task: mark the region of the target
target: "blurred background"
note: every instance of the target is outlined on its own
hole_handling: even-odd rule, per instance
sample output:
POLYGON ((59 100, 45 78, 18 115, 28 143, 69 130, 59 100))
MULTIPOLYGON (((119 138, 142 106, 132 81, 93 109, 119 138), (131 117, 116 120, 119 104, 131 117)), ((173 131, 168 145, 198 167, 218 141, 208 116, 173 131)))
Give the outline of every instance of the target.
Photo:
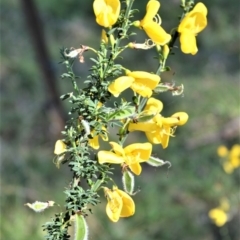
MULTIPOLYGON (((177 130, 175 138, 171 138, 169 147, 163 151, 161 146, 154 146, 155 155, 172 163, 172 167, 153 168, 145 164, 141 176, 136 178, 136 185, 142 189, 134 198, 137 210, 133 217, 120 220, 117 224, 109 221, 105 213, 106 200, 102 198, 102 203, 92 209, 94 214, 87 218, 90 231, 89 239, 96 240, 148 240, 180 240, 235 240, 240 239, 239 226, 240 222, 239 167, 230 173, 223 169, 223 161, 217 153, 218 146, 223 145, 230 149, 234 144, 239 143, 240 115, 239 102, 240 98, 239 93, 240 82, 239 55, 240 47, 239 40, 239 1, 212 0, 204 2, 208 9, 208 27, 197 37, 199 52, 195 56, 185 55, 176 47, 174 55, 170 57, 168 64, 173 70, 162 76, 162 82, 174 82, 179 86, 182 82, 185 88, 184 95, 172 97, 170 93, 163 93, 159 97, 164 104, 163 116, 168 116, 178 111, 186 111, 190 117, 188 123, 177 130), (223 199, 228 202, 227 221, 222 227, 218 226, 207 216, 210 210, 218 207, 223 199)), ((83 44, 98 48, 100 41, 101 28, 96 24, 92 8, 92 1, 68 0, 63 1, 51 0, 2 0, 0 5, 1 19, 0 29, 1 33, 1 119, 0 131, 1 171, 1 239, 22 240, 34 239, 39 240, 44 238, 41 226, 51 218, 61 208, 55 207, 38 214, 23 205, 28 202, 52 200, 64 206, 64 192, 71 178, 71 174, 64 164, 59 170, 52 162, 55 141, 60 138, 69 109, 69 103, 59 101, 59 96, 71 90, 71 83, 59 77, 65 70, 61 64, 59 49, 63 47, 78 47, 83 44)), ((130 50, 124 54, 123 64, 132 70, 157 71, 157 61, 153 58, 155 54, 154 50, 145 52, 130 50)), ((161 1, 160 15, 163 21, 163 27, 168 31, 177 26, 179 14, 181 16, 180 0, 161 1)), ((87 57, 92 57, 91 53, 85 53, 85 64, 75 63, 76 72, 84 78, 92 64, 87 57)), ((140 9, 136 19, 144 17, 147 0, 135 1, 135 7, 140 9)), ((132 37, 132 41, 144 42, 146 36, 143 31, 135 29, 138 34, 137 39, 132 37)), ((140 133, 129 140, 139 137, 145 142, 145 135, 140 133)), ((119 171, 114 179, 120 179, 119 171)))

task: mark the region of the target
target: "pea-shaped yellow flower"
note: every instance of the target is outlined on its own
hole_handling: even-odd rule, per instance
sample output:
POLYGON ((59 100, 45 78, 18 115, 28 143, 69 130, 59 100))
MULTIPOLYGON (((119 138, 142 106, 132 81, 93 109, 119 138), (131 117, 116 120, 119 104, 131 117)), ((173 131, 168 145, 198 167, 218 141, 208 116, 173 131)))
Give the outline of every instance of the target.
POLYGON ((100 164, 107 163, 116 164, 120 164, 123 166, 128 166, 133 173, 137 175, 140 175, 142 168, 140 164, 142 162, 146 162, 150 158, 152 150, 152 145, 149 143, 138 143, 132 144, 124 148, 117 143, 113 142, 110 142, 111 147, 112 145, 113 152, 107 151, 99 151, 98 154, 98 160, 100 164))
POLYGON ((207 9, 206 7, 203 3, 199 2, 201 3, 197 3, 193 10, 186 14, 186 15, 181 22, 178 28, 178 32, 180 33, 180 39, 181 49, 183 53, 195 55, 197 53, 198 49, 196 43, 196 35, 204 29, 207 25, 207 9))
POLYGON ((240 167, 240 145, 238 144, 236 144, 232 146, 231 150, 228 150, 227 147, 226 147, 222 145, 218 147, 217 151, 219 156, 223 158, 224 158, 223 167, 224 171, 228 174, 231 174, 236 168, 240 167))
POLYGON ((161 144, 164 149, 168 146, 170 136, 173 136, 174 131, 176 126, 180 126, 185 124, 186 123, 188 119, 188 115, 184 112, 179 112, 172 115, 171 117, 165 118, 159 114, 161 111, 163 106, 161 102, 161 101, 158 100, 153 98, 150 98, 147 103, 144 109, 144 111, 149 111, 147 112, 155 114, 157 115, 150 120, 145 122, 131 122, 128 129, 131 133, 131 131, 136 131, 136 130, 145 132, 146 136, 151 143, 156 144, 161 144))
POLYGON ((142 28, 143 28, 146 33, 153 42, 159 45, 164 45, 170 41, 171 39, 171 35, 166 33, 164 29, 160 26, 161 22, 161 19, 157 13, 160 7, 160 2, 156 0, 150 0, 147 5, 146 10, 146 14, 144 18, 139 22, 138 20, 135 25, 138 26, 138 25, 142 28))
POLYGON ((233 167, 236 168, 240 167, 240 145, 238 144, 234 144, 236 145, 233 145, 230 151, 229 156, 229 160, 233 167))
POLYGON ((220 227, 224 225, 227 222, 228 218, 227 214, 226 213, 223 209, 219 208, 214 208, 209 211, 209 215, 208 213, 210 219, 214 222, 216 226, 220 227))
POLYGON ((105 132, 101 133, 103 134, 95 135, 95 131, 92 131, 91 134, 93 137, 93 138, 88 140, 90 146, 94 149, 99 149, 99 135, 103 141, 108 141, 108 136, 106 131, 107 131, 105 127, 104 127, 101 129, 105 132))
POLYGON ((93 4, 93 8, 96 18, 96 22, 100 25, 104 27, 110 27, 115 24, 118 18, 120 11, 120 1, 118 0, 95 0, 93 4))
POLYGON ((185 124, 187 122, 188 118, 188 117, 187 113, 183 112, 179 112, 172 115, 172 116, 167 118, 163 117, 159 118, 158 116, 156 119, 156 130, 151 132, 146 132, 146 135, 149 141, 155 144, 161 144, 163 148, 167 148, 169 143, 170 136, 174 136, 174 131, 175 133, 176 126, 180 126, 185 124))
POLYGON ((120 190, 115 186, 113 186, 113 190, 111 190, 105 187, 104 189, 105 195, 107 199, 108 202, 106 208, 106 212, 111 221, 116 222, 118 221, 120 217, 128 217, 132 216, 135 212, 135 204, 133 200, 128 194, 121 190, 120 190))
POLYGON ((127 89, 127 88, 131 88, 133 91, 137 93, 143 97, 150 97, 152 94, 152 90, 156 88, 156 87, 160 81, 160 76, 146 72, 142 71, 136 71, 130 72, 132 71, 126 71, 126 76, 122 76, 118 78, 112 83, 108 86, 108 91, 114 95, 112 96, 118 97, 120 93, 127 89))
POLYGON ((59 155, 65 152, 66 150, 66 144, 61 140, 57 140, 55 144, 54 154, 59 155))

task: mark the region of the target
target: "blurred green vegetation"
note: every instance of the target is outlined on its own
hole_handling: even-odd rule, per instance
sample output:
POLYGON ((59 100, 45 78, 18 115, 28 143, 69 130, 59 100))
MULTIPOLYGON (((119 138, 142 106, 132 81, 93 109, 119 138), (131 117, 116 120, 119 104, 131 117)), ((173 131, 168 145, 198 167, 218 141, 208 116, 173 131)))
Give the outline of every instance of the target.
MULTIPOLYGON (((141 176, 135 180, 142 190, 134 198, 137 210, 132 218, 121 220, 116 224, 110 222, 105 213, 106 200, 102 198, 102 203, 93 209, 93 215, 89 216, 90 239, 107 240, 127 239, 132 240, 161 239, 168 240, 187 239, 206 240, 239 240, 239 170, 228 176, 221 167, 216 151, 220 144, 230 146, 239 141, 239 49, 239 1, 212 0, 203 2, 207 5, 209 12, 208 18, 209 22, 208 27, 198 37, 199 51, 196 56, 184 55, 177 49, 168 64, 173 70, 163 76, 162 81, 174 81, 178 84, 183 83, 185 87, 184 97, 172 97, 169 93, 160 95, 160 99, 164 102, 163 116, 179 111, 186 111, 190 117, 189 122, 176 132, 177 137, 170 140, 170 145, 164 152, 160 146, 155 146, 154 151, 157 156, 172 163, 172 168, 155 169, 146 165, 141 176), (221 197, 226 197, 230 200, 231 214, 229 222, 223 228, 218 228, 212 224, 208 217, 208 210, 217 206, 221 197)), ((60 204, 64 204, 64 188, 68 185, 71 175, 65 165, 58 170, 52 162, 54 142, 61 136, 54 117, 48 110, 48 102, 42 75, 35 57, 34 49, 25 23, 20 1, 2 0, 0 9, 1 15, 1 124, 0 128, 1 160, 1 239, 22 240, 30 239, 39 240, 44 236, 41 226, 59 210, 57 206, 37 215, 23 205, 28 202, 53 200, 60 204)), ((62 46, 69 47, 77 47, 81 44, 87 44, 98 47, 101 29, 95 22, 92 10, 92 1, 79 1, 75 0, 61 1, 36 0, 43 25, 47 44, 51 55, 51 66, 58 77, 59 95, 71 90, 71 83, 61 80, 59 76, 64 70, 59 63, 60 59, 59 50, 62 46)), ((155 71, 158 63, 153 59, 154 52, 135 51, 123 57, 124 65, 131 69, 155 71)), ((177 17, 181 12, 179 7, 180 1, 173 0, 162 3, 160 11, 164 27, 168 30, 177 25, 177 17)), ((76 71, 82 76, 86 76, 91 63, 85 55, 85 65, 76 64, 76 71)), ((140 5, 139 19, 144 15, 147 0, 134 2, 140 5)), ((147 37, 141 31, 139 39, 143 40, 147 37)), ((140 136, 144 139, 144 135, 132 136, 131 141, 140 136)), ((68 104, 64 102, 64 107, 68 112, 68 104)), ((116 172, 116 179, 120 179, 120 175, 116 172)))

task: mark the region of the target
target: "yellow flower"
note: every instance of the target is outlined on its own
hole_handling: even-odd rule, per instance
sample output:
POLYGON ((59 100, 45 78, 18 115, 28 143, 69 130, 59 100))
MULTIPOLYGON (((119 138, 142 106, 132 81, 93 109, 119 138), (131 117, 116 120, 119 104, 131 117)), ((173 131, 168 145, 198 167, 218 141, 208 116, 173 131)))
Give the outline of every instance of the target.
POLYGON ((217 152, 219 157, 226 157, 228 154, 228 150, 226 146, 221 145, 221 146, 218 147, 217 152))
POLYGON ((220 201, 220 205, 216 208, 210 210, 208 215, 217 226, 220 227, 222 226, 227 222, 228 218, 227 212, 229 211, 230 207, 229 202, 227 198, 222 198, 220 201))
POLYGON ((93 4, 93 8, 96 18, 96 22, 100 25, 104 27, 110 27, 115 24, 118 18, 120 11, 120 1, 118 0, 95 0, 93 4))
POLYGON ((234 170, 236 168, 240 167, 240 145, 238 144, 234 144, 230 150, 229 150, 224 146, 222 145, 218 147, 217 152, 220 157, 224 158, 223 167, 224 171, 228 174, 231 174, 234 170))
POLYGON ((143 28, 147 35, 151 38, 153 42, 159 45, 164 45, 170 41, 171 39, 171 35, 166 33, 164 29, 160 26, 161 22, 159 15, 157 15, 157 13, 160 7, 160 2, 159 2, 155 0, 150 0, 147 5, 146 10, 146 14, 144 18, 139 22, 138 20, 136 23, 136 25, 138 25, 143 28), (156 22, 155 20, 154 22, 154 18, 158 21, 156 22))
POLYGON ((57 140, 55 144, 54 154, 59 155, 65 152, 66 150, 66 144, 61 140, 57 140))
POLYGON ((118 221, 120 217, 128 217, 132 216, 135 212, 135 204, 133 200, 128 194, 121 190, 120 190, 115 186, 113 186, 113 190, 111 190, 105 187, 104 189, 105 195, 107 199, 108 202, 106 208, 106 212, 111 221, 116 222, 118 221))
POLYGON ((178 28, 178 32, 180 33, 180 37, 181 49, 183 53, 195 55, 197 53, 198 49, 196 43, 196 35, 204 29, 207 25, 207 17, 206 19, 207 14, 207 10, 206 6, 202 3, 200 2, 201 3, 197 3, 193 10, 186 14, 184 18, 181 22, 178 28))
POLYGON ((209 216, 215 224, 219 227, 223 226, 227 221, 228 219, 226 212, 220 208, 215 208, 210 210, 208 216, 209 214, 209 216))
POLYGON ((136 131, 136 130, 145 132, 146 136, 151 143, 156 144, 162 144, 163 148, 166 148, 168 145, 170 136, 173 136, 174 131, 176 126, 180 126, 185 124, 186 123, 188 119, 188 115, 184 112, 179 112, 174 114, 170 117, 169 118, 165 118, 163 117, 159 114, 162 109, 162 105, 161 101, 158 100, 153 98, 150 98, 147 103, 144 109, 144 111, 150 111, 150 113, 154 113, 157 115, 150 120, 151 121, 143 122, 139 122, 137 123, 131 122, 128 129, 131 133, 131 131, 136 131))
POLYGON ((106 132, 106 128, 104 127, 101 129, 105 132, 104 133, 97 135, 95 135, 95 131, 93 130, 91 133, 91 134, 93 137, 93 138, 88 140, 90 146, 95 149, 99 149, 99 136, 101 137, 103 141, 108 141, 108 136, 106 132))
POLYGON ((116 164, 120 164, 123 166, 128 166, 134 174, 139 175, 141 175, 140 174, 142 170, 140 163, 142 162, 146 162, 150 157, 152 149, 152 145, 149 143, 140 143, 132 144, 124 148, 117 143, 113 142, 110 142, 110 146, 111 145, 114 152, 106 151, 99 151, 98 154, 98 160, 100 164, 107 163, 116 164))
POLYGON ((150 97, 152 94, 152 90, 157 86, 160 81, 160 77, 157 75, 142 71, 136 71, 130 72, 132 71, 126 71, 126 76, 122 76, 118 78, 112 83, 109 85, 108 90, 113 96, 118 97, 120 93, 130 87, 133 91, 144 97, 150 97))
POLYGON ((234 168, 236 168, 240 167, 240 145, 238 144, 234 144, 236 145, 233 145, 230 151, 229 156, 230 159, 229 160, 231 164, 234 168))

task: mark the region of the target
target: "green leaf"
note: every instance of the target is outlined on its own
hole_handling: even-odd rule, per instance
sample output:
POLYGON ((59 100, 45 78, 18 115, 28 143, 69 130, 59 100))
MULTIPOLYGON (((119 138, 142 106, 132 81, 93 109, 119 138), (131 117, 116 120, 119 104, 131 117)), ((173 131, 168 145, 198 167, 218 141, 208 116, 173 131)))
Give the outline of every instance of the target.
POLYGON ((135 107, 131 106, 127 106, 126 108, 122 109, 118 109, 118 110, 113 112, 109 114, 108 119, 109 120, 118 120, 125 119, 134 115, 135 113, 135 107))
POLYGON ((61 78, 71 78, 71 75, 67 73, 63 73, 61 76, 61 78))
POLYGON ((156 114, 146 114, 146 111, 145 113, 143 112, 141 113, 137 116, 136 116, 135 120, 136 118, 137 122, 146 122, 152 119, 156 114))
POLYGON ((73 94, 71 93, 67 93, 67 94, 60 96, 60 98, 62 101, 68 98, 73 94))
POLYGON ((74 221, 75 225, 74 223, 74 238, 72 239, 77 240, 87 240, 88 238, 88 227, 86 222, 84 216, 83 216, 80 214, 75 214, 74 217, 75 218, 74 221))

